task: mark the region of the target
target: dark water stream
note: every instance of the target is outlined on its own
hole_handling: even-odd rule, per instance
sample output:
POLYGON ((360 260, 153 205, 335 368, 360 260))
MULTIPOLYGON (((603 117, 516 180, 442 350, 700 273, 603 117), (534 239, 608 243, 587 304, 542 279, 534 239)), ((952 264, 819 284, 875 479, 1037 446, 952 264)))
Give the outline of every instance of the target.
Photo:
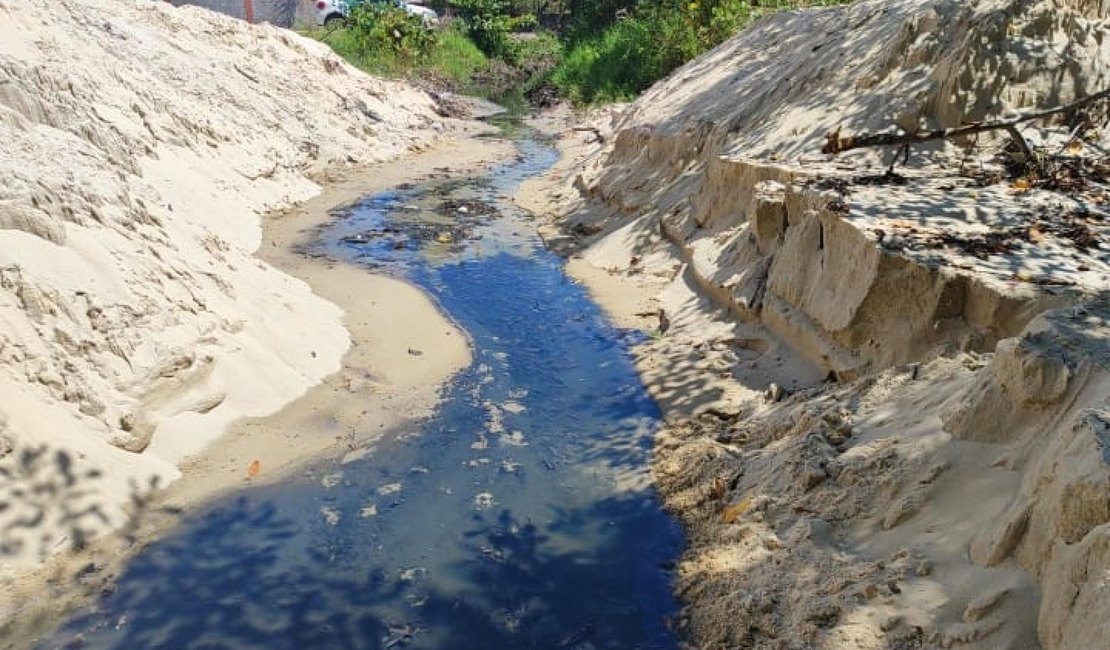
POLYGON ((503 199, 520 181, 547 168, 555 159, 554 149, 528 135, 518 135, 519 157, 482 178, 451 180, 381 193, 335 211, 335 223, 323 232, 315 250, 346 261, 401 275, 425 288, 473 340, 474 362, 448 385, 442 405, 428 421, 378 441, 366 456, 354 462, 325 461, 293 480, 244 492, 190 518, 181 528, 131 561, 112 591, 92 609, 79 613, 44 648, 75 642, 89 648, 669 648, 678 645, 668 623, 677 608, 671 594, 669 569, 680 550, 680 530, 655 501, 647 476, 648 453, 659 413, 635 373, 626 350, 636 335, 613 328, 581 288, 564 275, 561 260, 545 251, 524 216, 503 199))

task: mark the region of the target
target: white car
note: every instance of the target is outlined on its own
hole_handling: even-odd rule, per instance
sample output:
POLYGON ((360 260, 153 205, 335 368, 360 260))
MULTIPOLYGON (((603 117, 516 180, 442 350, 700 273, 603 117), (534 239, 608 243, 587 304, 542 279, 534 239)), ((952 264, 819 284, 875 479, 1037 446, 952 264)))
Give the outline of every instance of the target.
MULTIPOLYGON (((336 21, 343 20, 354 6, 362 3, 343 0, 317 0, 315 5, 316 9, 316 21, 318 25, 328 25, 336 21)), ((410 14, 420 17, 426 26, 433 26, 439 23, 439 17, 434 10, 420 5, 410 3, 403 0, 362 0, 374 4, 393 5, 403 9, 410 14)))

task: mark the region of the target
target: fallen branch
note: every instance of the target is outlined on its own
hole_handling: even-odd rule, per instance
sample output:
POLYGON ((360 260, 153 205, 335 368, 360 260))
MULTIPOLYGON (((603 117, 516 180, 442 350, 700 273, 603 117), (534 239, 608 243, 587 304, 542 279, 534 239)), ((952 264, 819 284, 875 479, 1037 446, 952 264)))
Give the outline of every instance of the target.
POLYGON ((598 143, 604 144, 607 140, 598 128, 590 126, 578 126, 571 129, 576 132, 588 132, 594 134, 598 143))
POLYGON ((1079 109, 1103 99, 1110 97, 1110 88, 1061 106, 1030 113, 1005 120, 974 123, 952 128, 912 132, 893 132, 870 134, 866 133, 841 138, 839 129, 828 134, 822 153, 833 155, 859 148, 896 145, 903 147, 926 142, 968 136, 984 132, 1004 130, 1009 132, 1029 161, 1035 157, 1032 149, 1016 128, 1020 124, 1044 119, 1057 114, 1079 109))

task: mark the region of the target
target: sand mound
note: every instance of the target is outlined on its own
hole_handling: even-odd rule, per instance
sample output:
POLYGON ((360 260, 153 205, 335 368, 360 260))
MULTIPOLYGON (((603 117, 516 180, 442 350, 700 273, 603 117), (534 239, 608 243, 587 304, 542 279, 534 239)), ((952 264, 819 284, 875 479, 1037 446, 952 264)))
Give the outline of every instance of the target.
POLYGON ((324 46, 268 26, 253 26, 202 10, 149 2, 90 0, 29 4, 0 0, 0 231, 0 547, 5 572, 31 566, 57 549, 82 545, 97 533, 123 523, 129 498, 178 476, 177 463, 217 436, 237 416, 269 414, 337 368, 348 341, 338 309, 252 256, 260 241, 260 213, 316 194, 315 179, 332 165, 390 159, 431 140, 439 128, 429 97, 399 84, 373 80, 348 67, 324 46))
MULTIPOLYGON (((1110 288, 1110 229, 1104 187, 1064 191, 1013 184, 995 160, 1007 143, 1004 137, 917 147, 897 178, 882 176, 894 152, 870 149, 832 159, 819 153, 827 134, 943 127, 1066 102, 1110 85, 1106 12, 1099 3, 996 0, 973 2, 898 0, 775 15, 676 72, 631 105, 594 120, 601 138, 561 171, 547 197, 563 203, 563 242, 585 261, 609 271, 596 284, 623 277, 627 294, 650 296, 616 303, 658 335, 637 353, 644 378, 676 422, 659 438, 656 475, 668 505, 688 524, 691 546, 679 570, 680 590, 689 606, 681 623, 704 647, 931 648, 1084 648, 1105 646, 1096 610, 1109 606, 1101 577, 1110 468, 1104 449, 1110 351, 1105 292, 1110 288)), ((1030 142, 1066 144, 1072 123, 1027 128, 1030 142)), ((1108 143, 1092 132, 1083 149, 1093 162, 1108 143)))
POLYGON ((980 0, 968 3, 949 0, 902 0, 886 3, 872 0, 841 7, 774 14, 654 86, 635 103, 621 126, 625 131, 645 127, 657 135, 688 135, 699 128, 720 155, 775 158, 782 161, 815 155, 829 132, 887 131, 894 124, 906 129, 951 127, 1034 106, 1054 106, 1105 88, 1110 80, 1110 43, 1105 42, 1101 20, 1107 12, 1099 4, 1080 0, 980 0))

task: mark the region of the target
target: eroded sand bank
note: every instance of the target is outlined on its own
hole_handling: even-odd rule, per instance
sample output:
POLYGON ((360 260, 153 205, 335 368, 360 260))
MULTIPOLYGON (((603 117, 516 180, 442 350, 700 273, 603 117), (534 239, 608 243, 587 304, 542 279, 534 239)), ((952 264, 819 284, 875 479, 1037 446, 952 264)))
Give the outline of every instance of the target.
MULTIPOLYGON (((1073 192, 1027 191, 1022 182, 976 181, 975 172, 996 165, 1005 140, 918 147, 896 179, 884 175, 893 152, 864 151, 837 159, 820 154, 827 134, 952 125, 1067 100, 1100 87, 1109 57, 1102 43, 1106 11, 1084 3, 953 2, 905 0, 775 15, 683 68, 632 103, 561 123, 566 159, 552 174, 524 189, 518 200, 551 222, 547 240, 570 256, 569 267, 622 322, 652 334, 636 352, 642 376, 671 421, 657 440, 654 472, 666 505, 686 523, 689 545, 676 579, 685 607, 679 627, 701 647, 928 648, 1084 648, 1104 646, 1105 551, 1110 519, 1105 497, 1110 475, 1104 449, 1110 418, 1109 234, 1096 185, 1073 192), (1081 65, 1064 65, 1058 56, 1062 43, 1083 54, 1081 65), (1014 74, 992 87, 994 60, 1014 74)), ((1027 136, 1050 151, 1063 147, 1072 125, 1036 125, 1027 136)), ((1104 147, 1097 132, 1084 147, 1104 147)))

